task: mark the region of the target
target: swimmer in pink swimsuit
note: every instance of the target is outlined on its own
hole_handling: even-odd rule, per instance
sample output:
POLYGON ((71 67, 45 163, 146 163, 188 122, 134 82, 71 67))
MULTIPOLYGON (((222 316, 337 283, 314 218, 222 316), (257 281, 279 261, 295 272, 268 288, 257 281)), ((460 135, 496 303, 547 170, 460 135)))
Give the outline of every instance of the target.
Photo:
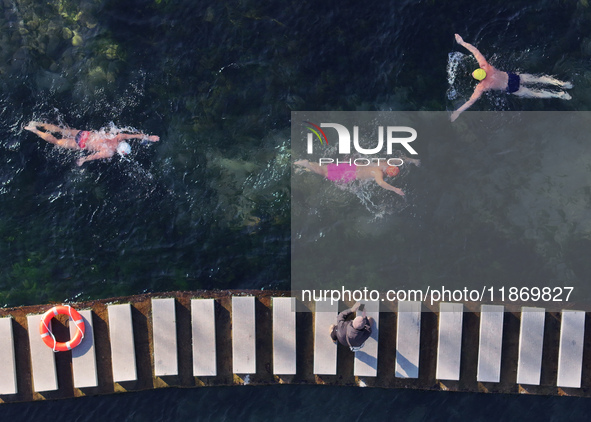
POLYGON ((150 136, 142 133, 119 133, 111 135, 107 133, 96 131, 82 131, 75 129, 63 128, 59 126, 41 122, 31 121, 24 129, 32 132, 48 142, 63 148, 77 150, 90 151, 92 154, 79 158, 76 165, 81 166, 84 162, 94 160, 108 158, 112 157, 116 152, 123 156, 131 153, 131 147, 125 140, 138 139, 154 142, 159 141, 159 137, 154 135, 150 136))
POLYGON ((394 192, 404 197, 404 192, 400 189, 391 185, 384 180, 384 177, 392 177, 398 175, 400 171, 400 167, 408 162, 418 166, 420 165, 420 160, 401 157, 401 166, 389 166, 386 162, 364 166, 357 166, 345 163, 343 164, 334 164, 322 165, 304 160, 297 160, 294 164, 314 173, 319 174, 325 177, 329 180, 339 183, 349 183, 355 180, 369 180, 373 179, 380 187, 394 192))
POLYGON ((327 179, 332 181, 344 183, 348 183, 356 179, 356 166, 347 164, 328 164, 326 167, 327 172, 326 177, 327 179))

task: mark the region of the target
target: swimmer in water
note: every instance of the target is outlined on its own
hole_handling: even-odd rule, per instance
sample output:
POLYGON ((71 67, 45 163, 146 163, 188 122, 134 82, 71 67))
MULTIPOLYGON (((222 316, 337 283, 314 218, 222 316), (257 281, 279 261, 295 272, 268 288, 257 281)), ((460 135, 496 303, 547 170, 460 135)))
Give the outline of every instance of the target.
POLYGON ((460 35, 455 34, 456 42, 472 53, 478 62, 480 68, 475 70, 471 75, 480 82, 479 82, 469 100, 451 115, 451 122, 455 121, 462 112, 470 107, 481 96, 483 92, 493 90, 504 90, 509 93, 525 98, 556 98, 568 100, 572 98, 566 91, 554 91, 529 88, 523 85, 538 84, 553 85, 561 88, 568 89, 572 88, 572 83, 561 81, 546 75, 540 76, 503 72, 491 66, 477 48, 470 44, 465 42, 460 35))
POLYGON ((380 187, 394 192, 404 197, 404 192, 400 189, 391 185, 384 180, 385 177, 393 177, 399 174, 401 166, 407 163, 411 163, 416 166, 420 166, 420 160, 404 157, 393 159, 397 165, 390 165, 384 160, 377 163, 373 162, 365 166, 358 166, 346 163, 322 165, 305 160, 299 160, 293 163, 307 170, 323 176, 332 181, 339 183, 348 183, 354 180, 369 180, 373 179, 380 187))
POLYGON ((120 133, 112 136, 96 131, 82 131, 75 129, 64 128, 51 124, 33 121, 23 128, 34 133, 46 141, 63 148, 78 150, 88 151, 92 153, 77 160, 77 165, 80 166, 86 162, 99 159, 111 158, 116 152, 122 156, 128 155, 131 151, 130 145, 124 141, 134 139, 140 139, 154 142, 159 141, 159 137, 154 135, 150 136, 142 133, 136 133, 128 134, 120 133))

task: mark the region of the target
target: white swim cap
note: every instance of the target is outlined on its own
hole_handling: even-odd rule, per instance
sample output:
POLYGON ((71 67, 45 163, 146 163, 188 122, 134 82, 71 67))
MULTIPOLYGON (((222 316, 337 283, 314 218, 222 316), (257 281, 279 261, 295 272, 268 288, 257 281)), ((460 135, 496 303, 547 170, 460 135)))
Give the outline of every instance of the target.
POLYGON ((117 147, 117 153, 122 156, 123 156, 127 155, 131 153, 131 146, 126 142, 120 142, 117 147))

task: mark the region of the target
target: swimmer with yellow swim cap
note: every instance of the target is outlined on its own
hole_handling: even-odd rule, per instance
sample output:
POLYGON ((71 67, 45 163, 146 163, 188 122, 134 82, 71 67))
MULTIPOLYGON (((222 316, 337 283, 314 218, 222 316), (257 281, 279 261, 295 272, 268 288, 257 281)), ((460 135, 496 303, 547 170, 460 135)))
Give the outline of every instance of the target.
POLYGON ((470 44, 465 42, 460 35, 455 34, 456 42, 471 52, 478 62, 479 68, 472 72, 473 78, 479 81, 472 95, 468 101, 451 114, 451 122, 455 121, 462 112, 472 106, 485 91, 498 90, 504 91, 525 98, 557 98, 570 100, 571 96, 565 91, 555 91, 535 89, 531 89, 523 85, 536 84, 550 84, 561 88, 568 89, 572 88, 571 82, 563 82, 547 75, 537 76, 522 73, 518 74, 501 71, 490 65, 477 48, 470 44))
POLYGON ((85 162, 100 159, 110 158, 117 153, 121 156, 127 156, 131 151, 131 147, 125 140, 137 139, 146 140, 151 142, 155 142, 159 141, 159 137, 154 135, 150 136, 142 133, 123 133, 111 134, 100 131, 82 131, 75 129, 64 128, 51 124, 33 121, 23 128, 32 132, 48 142, 63 148, 92 152, 90 154, 76 160, 79 167, 85 162))
POLYGON ((472 74, 473 78, 480 81, 484 80, 486 77, 486 72, 484 69, 480 68, 475 70, 474 71, 472 74))

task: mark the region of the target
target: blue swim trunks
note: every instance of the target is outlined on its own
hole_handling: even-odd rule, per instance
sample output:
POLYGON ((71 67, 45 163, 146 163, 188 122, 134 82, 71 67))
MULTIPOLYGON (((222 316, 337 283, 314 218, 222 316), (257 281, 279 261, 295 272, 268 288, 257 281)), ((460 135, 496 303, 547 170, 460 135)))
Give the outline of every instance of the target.
POLYGON ((506 90, 509 93, 513 93, 519 90, 520 84, 520 79, 519 75, 512 73, 508 73, 508 82, 506 90))

